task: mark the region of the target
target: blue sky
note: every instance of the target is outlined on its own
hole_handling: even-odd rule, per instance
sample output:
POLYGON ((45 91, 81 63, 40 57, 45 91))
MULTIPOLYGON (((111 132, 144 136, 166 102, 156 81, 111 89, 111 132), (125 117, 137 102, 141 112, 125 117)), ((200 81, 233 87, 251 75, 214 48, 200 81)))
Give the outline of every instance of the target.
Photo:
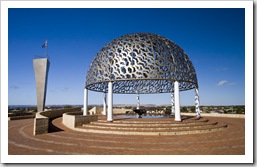
MULTIPOLYGON (((85 84, 86 73, 93 58, 102 47, 112 40, 126 34, 138 32, 148 32, 158 34, 171 40, 183 48, 193 63, 198 77, 200 100, 201 105, 240 105, 245 104, 245 13, 244 9, 213 8, 211 9, 181 9, 172 8, 166 9, 46 9, 42 8, 32 9, 20 9, 14 8, 8 10, 8 105, 36 105, 36 98, 35 79, 32 60, 36 56, 45 56, 46 50, 41 48, 46 39, 48 39, 48 52, 51 62, 48 79, 48 87, 46 101, 46 105, 59 104, 83 104, 83 91, 85 84)), ((153 95, 141 95, 141 104, 170 104, 170 94, 157 94, 153 95)), ((114 95, 114 104, 136 104, 136 95, 114 95)), ((181 105, 194 105, 194 90, 183 92, 180 93, 181 105)), ((89 91, 89 104, 101 104, 103 95, 100 93, 89 91)))

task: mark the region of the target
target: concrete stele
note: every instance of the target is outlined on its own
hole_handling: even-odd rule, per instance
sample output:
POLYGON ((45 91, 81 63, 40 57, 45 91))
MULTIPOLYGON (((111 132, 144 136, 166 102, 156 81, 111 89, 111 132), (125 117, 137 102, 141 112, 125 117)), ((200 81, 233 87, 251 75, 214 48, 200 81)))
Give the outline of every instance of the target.
POLYGON ((44 111, 45 105, 46 94, 47 88, 47 83, 48 73, 50 65, 50 63, 48 59, 46 58, 38 58, 33 60, 33 64, 35 75, 36 83, 37 101, 37 108, 38 112, 44 111))

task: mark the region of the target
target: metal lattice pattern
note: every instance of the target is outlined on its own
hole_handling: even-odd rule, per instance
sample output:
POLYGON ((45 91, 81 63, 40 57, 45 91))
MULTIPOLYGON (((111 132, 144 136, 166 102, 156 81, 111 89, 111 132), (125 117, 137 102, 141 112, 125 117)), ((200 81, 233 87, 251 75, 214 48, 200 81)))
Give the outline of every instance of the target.
POLYGON ((86 88, 94 91, 107 92, 108 90, 108 82, 113 81, 113 93, 121 93, 125 94, 130 93, 134 94, 139 93, 164 93, 173 92, 174 86, 174 81, 178 81, 180 83, 179 87, 180 91, 192 89, 198 87, 196 74, 192 63, 184 51, 177 45, 173 42, 165 38, 158 35, 146 33, 137 33, 135 34, 131 34, 120 37, 112 41, 102 48, 100 52, 94 57, 87 74, 86 81, 86 88))

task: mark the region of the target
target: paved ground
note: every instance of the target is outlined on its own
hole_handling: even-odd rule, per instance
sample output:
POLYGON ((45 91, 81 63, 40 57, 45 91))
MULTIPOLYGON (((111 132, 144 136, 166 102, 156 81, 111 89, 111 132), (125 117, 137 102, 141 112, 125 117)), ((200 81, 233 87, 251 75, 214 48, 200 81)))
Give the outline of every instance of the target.
POLYGON ((210 117, 209 120, 212 120, 225 123, 229 126, 226 129, 207 133, 183 135, 161 136, 116 135, 109 135, 74 131, 67 128, 61 123, 61 118, 53 120, 50 130, 51 133, 33 136, 33 119, 15 120, 9 121, 8 142, 8 155, 62 155, 66 154, 70 155, 74 154, 107 155, 245 155, 245 119, 241 118, 232 118, 210 117))

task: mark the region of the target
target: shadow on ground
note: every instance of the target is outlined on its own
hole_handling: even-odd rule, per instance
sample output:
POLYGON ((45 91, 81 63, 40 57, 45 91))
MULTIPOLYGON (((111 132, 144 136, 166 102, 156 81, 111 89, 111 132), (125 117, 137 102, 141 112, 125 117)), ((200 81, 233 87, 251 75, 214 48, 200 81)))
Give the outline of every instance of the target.
POLYGON ((64 131, 64 130, 56 126, 52 123, 53 119, 51 119, 50 121, 49 119, 49 124, 48 133, 59 132, 64 131))

